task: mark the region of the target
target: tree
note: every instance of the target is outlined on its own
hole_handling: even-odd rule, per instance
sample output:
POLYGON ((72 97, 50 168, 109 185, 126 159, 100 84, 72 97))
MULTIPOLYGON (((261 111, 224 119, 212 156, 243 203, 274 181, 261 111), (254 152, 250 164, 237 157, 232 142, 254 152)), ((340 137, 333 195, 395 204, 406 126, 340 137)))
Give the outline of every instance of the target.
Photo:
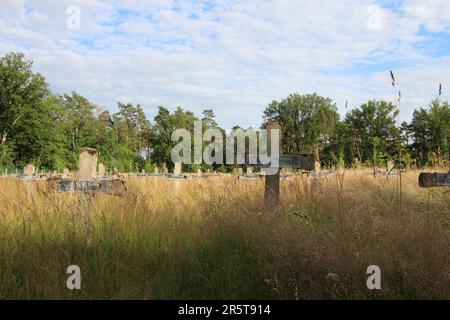
POLYGON ((358 108, 352 110, 346 115, 345 122, 348 126, 354 155, 360 162, 368 162, 373 164, 379 160, 376 159, 394 155, 396 151, 396 141, 399 131, 395 124, 395 118, 397 117, 398 111, 392 103, 384 101, 378 101, 372 100, 362 105, 358 108))
POLYGON ((414 110, 412 121, 408 128, 412 141, 410 148, 413 156, 417 159, 417 163, 420 167, 428 164, 432 165, 436 164, 436 161, 445 159, 450 160, 449 148, 450 142, 450 110, 448 102, 441 103, 439 100, 435 100, 430 103, 429 109, 420 108, 419 110, 414 110))
MULTIPOLYGON (((14 155, 16 165, 34 161, 37 165, 54 166, 61 156, 64 137, 59 126, 63 110, 59 108, 49 89, 44 77, 38 73, 32 73, 32 62, 26 61, 23 53, 9 53, 0 58, 0 142, 3 157, 14 155)), ((4 158, 1 162, 6 162, 4 158)))
POLYGON ((319 149, 327 144, 339 118, 335 104, 328 98, 322 97, 316 94, 308 94, 304 95, 292 94, 286 98, 280 101, 274 101, 264 110, 264 125, 271 121, 278 121, 282 127, 283 132, 282 141, 282 151, 290 154, 314 151, 316 160, 320 160, 319 153, 319 149))

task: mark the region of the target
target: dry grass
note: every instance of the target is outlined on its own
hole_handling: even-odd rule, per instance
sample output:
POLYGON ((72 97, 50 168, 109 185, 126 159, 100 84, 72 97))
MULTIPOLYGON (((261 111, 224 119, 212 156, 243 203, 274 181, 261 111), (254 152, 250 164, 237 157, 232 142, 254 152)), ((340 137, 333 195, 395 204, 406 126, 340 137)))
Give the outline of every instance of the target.
POLYGON ((346 171, 341 186, 337 177, 316 179, 296 177, 282 182, 282 205, 278 213, 266 212, 262 206, 263 181, 237 181, 231 177, 210 178, 203 180, 177 181, 152 178, 128 180, 129 192, 123 198, 97 194, 92 201, 92 219, 86 213, 90 203, 83 195, 46 193, 43 184, 22 183, 10 178, 0 178, 0 298, 47 299, 91 298, 108 299, 185 299, 196 298, 239 299, 243 298, 290 299, 370 299, 374 298, 403 299, 450 299, 450 193, 448 188, 428 190, 417 187, 418 172, 408 172, 402 176, 402 212, 399 208, 396 177, 374 177, 362 171, 346 171), (82 273, 82 290, 69 291, 66 287, 66 267, 72 264, 80 265, 82 273), (366 268, 373 264, 380 266, 382 274, 382 290, 368 290, 366 286, 366 268))

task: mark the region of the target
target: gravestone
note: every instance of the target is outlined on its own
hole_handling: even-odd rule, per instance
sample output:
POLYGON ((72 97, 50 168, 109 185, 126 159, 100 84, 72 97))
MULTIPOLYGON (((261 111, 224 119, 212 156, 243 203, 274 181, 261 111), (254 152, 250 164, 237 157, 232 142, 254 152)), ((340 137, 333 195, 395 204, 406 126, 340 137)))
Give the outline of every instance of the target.
POLYGON ((146 172, 145 169, 142 169, 141 172, 143 174, 147 173, 146 172))
POLYGON ((247 175, 252 175, 253 173, 253 167, 247 167, 247 175))
POLYGON ((243 169, 242 168, 238 168, 238 174, 241 175, 243 174, 243 169))
POLYGON ((96 177, 96 171, 98 155, 98 151, 96 149, 88 148, 81 148, 79 158, 79 162, 78 181, 88 181, 96 177))
POLYGON ((387 171, 390 172, 394 169, 395 163, 394 165, 394 161, 390 160, 388 160, 387 163, 387 171))
POLYGON ((199 169, 197 169, 197 175, 202 175, 202 171, 199 167, 199 169))
POLYGON ((98 173, 99 177, 104 177, 106 172, 106 168, 104 164, 103 163, 99 163, 98 168, 98 173))
POLYGON ((320 161, 315 161, 314 164, 314 172, 318 173, 321 172, 321 165, 320 161))
POLYGON ((181 168, 182 166, 181 162, 176 162, 175 164, 174 162, 174 166, 173 175, 176 176, 180 176, 181 174, 182 169, 181 168))
POLYGON ((66 178, 67 178, 69 174, 69 172, 68 168, 64 168, 63 171, 63 176, 61 177, 66 178))
POLYGON ((23 174, 26 176, 31 176, 35 175, 36 171, 35 166, 32 164, 28 164, 24 166, 23 174))
POLYGON ((155 174, 159 174, 159 168, 156 166, 155 165, 154 172, 155 174))

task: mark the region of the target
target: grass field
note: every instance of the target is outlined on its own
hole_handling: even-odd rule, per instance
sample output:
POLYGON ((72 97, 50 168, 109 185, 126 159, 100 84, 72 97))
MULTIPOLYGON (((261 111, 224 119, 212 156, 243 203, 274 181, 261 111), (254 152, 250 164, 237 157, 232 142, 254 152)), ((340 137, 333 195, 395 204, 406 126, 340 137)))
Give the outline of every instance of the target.
POLYGON ((450 299, 450 192, 448 188, 420 189, 417 184, 418 171, 410 171, 402 176, 401 202, 397 177, 374 177, 364 171, 346 170, 342 176, 317 179, 296 177, 281 182, 281 206, 278 212, 266 212, 262 206, 264 181, 238 181, 230 176, 199 180, 179 181, 151 178, 128 180, 128 192, 124 198, 98 194, 91 201, 79 194, 57 194, 47 192, 43 183, 23 183, 11 178, 0 178, 0 298, 5 299, 236 299, 246 298, 267 299, 369 299, 379 298, 396 299, 450 299), (80 265, 82 277, 81 290, 68 290, 66 286, 66 268, 70 265, 80 265), (370 264, 381 267, 381 290, 368 290, 366 269, 370 264))

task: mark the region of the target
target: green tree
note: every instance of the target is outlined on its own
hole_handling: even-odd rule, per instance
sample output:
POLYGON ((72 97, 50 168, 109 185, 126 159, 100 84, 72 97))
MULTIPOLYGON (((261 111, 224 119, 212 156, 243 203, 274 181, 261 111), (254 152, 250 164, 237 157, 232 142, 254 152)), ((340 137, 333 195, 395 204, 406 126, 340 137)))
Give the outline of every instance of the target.
MULTIPOLYGON (((0 58, 0 142, 3 158, 14 155, 15 163, 20 165, 26 162, 33 162, 39 166, 53 167, 57 163, 62 161, 62 149, 64 145, 64 136, 61 130, 61 123, 63 112, 52 95, 43 76, 32 71, 32 62, 26 61, 23 53, 9 53, 0 58)), ((1 161, 7 163, 6 158, 1 161)))
POLYGON ((396 154, 396 140, 400 131, 396 126, 395 121, 398 111, 392 103, 385 101, 378 101, 372 100, 362 105, 358 108, 352 110, 346 115, 345 122, 349 129, 348 133, 351 138, 352 149, 354 152, 353 157, 357 157, 362 162, 374 163, 374 154, 377 159, 389 156, 396 154))
POLYGON ((283 132, 282 143, 282 152, 289 153, 314 152, 316 160, 320 160, 319 153, 320 148, 326 146, 339 118, 335 104, 328 98, 322 97, 316 94, 308 94, 304 95, 293 94, 280 101, 274 101, 264 110, 264 125, 271 121, 277 120, 282 127, 283 132))

